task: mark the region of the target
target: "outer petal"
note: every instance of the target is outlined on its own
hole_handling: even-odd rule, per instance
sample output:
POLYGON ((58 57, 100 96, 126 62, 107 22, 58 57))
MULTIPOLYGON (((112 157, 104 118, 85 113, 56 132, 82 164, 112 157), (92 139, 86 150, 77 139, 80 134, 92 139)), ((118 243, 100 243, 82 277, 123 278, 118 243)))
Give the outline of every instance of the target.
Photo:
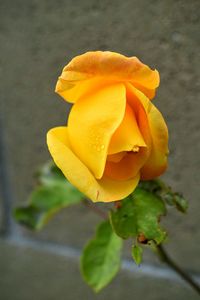
POLYGON ((168 147, 168 130, 165 122, 162 115, 156 107, 149 100, 144 94, 132 86, 128 88, 132 89, 133 97, 137 97, 141 102, 146 112, 149 124, 150 131, 152 140, 151 151, 149 157, 141 171, 141 179, 148 180, 160 176, 164 172, 167 167, 167 157, 169 152, 168 147))
POLYGON ((128 57, 114 52, 104 51, 106 52, 98 51, 88 52, 76 57, 64 68, 62 73, 58 80, 56 87, 56 92, 60 94, 66 101, 74 102, 78 99, 77 96, 87 91, 87 87, 90 86, 89 80, 93 79, 97 81, 103 79, 103 83, 107 80, 130 82, 140 88, 149 98, 154 96, 155 89, 159 86, 159 73, 155 70, 151 70, 148 66, 144 64, 136 57, 128 57))
POLYGON ((68 180, 89 198, 95 202, 101 201, 102 202, 107 202, 114 201, 122 199, 128 195, 134 190, 138 183, 139 179, 139 175, 132 179, 121 182, 114 181, 104 177, 100 180, 96 180, 92 173, 88 169, 71 150, 68 135, 67 127, 58 127, 50 130, 47 135, 47 143, 51 154, 56 164, 62 171, 68 180))
POLYGON ((68 129, 70 142, 74 152, 81 160, 93 173, 96 178, 101 178, 104 171, 108 148, 112 135, 119 126, 124 116, 126 104, 126 92, 123 84, 115 84, 90 95, 90 96, 79 101, 73 106, 68 119, 68 129))

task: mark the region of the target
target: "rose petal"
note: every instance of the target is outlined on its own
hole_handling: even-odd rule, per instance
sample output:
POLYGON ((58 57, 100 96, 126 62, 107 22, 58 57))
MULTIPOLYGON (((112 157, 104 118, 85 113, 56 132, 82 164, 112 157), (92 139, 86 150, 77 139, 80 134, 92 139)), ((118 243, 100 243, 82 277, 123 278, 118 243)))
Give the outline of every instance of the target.
POLYGON ((108 80, 122 82, 128 81, 139 88, 150 98, 154 96, 155 90, 159 85, 159 74, 157 70, 151 70, 148 66, 144 64, 136 57, 128 57, 114 52, 104 51, 106 52, 98 51, 88 52, 74 58, 63 70, 61 75, 58 80, 56 87, 56 92, 62 96, 66 100, 72 102, 76 102, 79 96, 86 92, 91 87, 90 80, 93 79, 98 86, 98 81, 102 78, 104 82, 108 80))
POLYGON ((64 80, 60 76, 56 86, 56 90, 55 91, 66 100, 71 103, 75 103, 76 101, 89 95, 98 90, 114 83, 116 83, 116 81, 112 80, 106 80, 102 78, 98 77, 87 79, 80 81, 75 81, 74 83, 70 81, 64 80))
POLYGON ((143 152, 147 153, 146 154, 146 159, 147 159, 151 151, 151 147, 152 141, 151 134, 150 130, 149 123, 146 111, 143 105, 138 97, 133 93, 134 91, 134 89, 132 85, 130 84, 126 84, 126 96, 128 104, 130 105, 135 114, 138 126, 146 145, 146 148, 143 148, 143 152))
POLYGON ((146 147, 146 144, 138 127, 137 121, 134 113, 129 104, 126 104, 126 109, 124 117, 120 125, 115 132, 112 137, 110 141, 108 152, 108 154, 113 154, 124 151, 129 151, 133 150, 134 147, 146 147))
POLYGON ((81 160, 92 172, 97 179, 101 178, 104 171, 108 148, 111 137, 122 121, 125 112, 126 102, 126 92, 123 84, 117 84, 104 88, 103 88, 87 97, 76 102, 72 108, 69 116, 68 125, 69 136, 71 145, 74 152, 81 160))
POLYGON ((167 167, 167 157, 169 152, 168 147, 168 130, 165 122, 162 115, 159 111, 145 95, 134 87, 129 85, 129 92, 132 91, 132 98, 137 97, 142 104, 145 110, 147 115, 152 142, 151 147, 151 151, 149 157, 141 171, 141 178, 145 180, 152 179, 159 176, 164 172, 167 167))
POLYGON ((140 171, 146 160, 146 150, 145 152, 144 148, 141 148, 140 147, 139 152, 128 152, 119 162, 115 162, 108 160, 107 160, 105 169, 104 174, 105 175, 110 178, 114 180, 127 180, 135 177, 140 171))
POLYGON ((138 183, 139 179, 139 175, 132 179, 121 182, 110 180, 104 176, 101 180, 96 180, 92 173, 89 170, 72 151, 70 145, 67 127, 58 127, 50 130, 47 135, 47 143, 51 154, 56 164, 62 171, 68 180, 90 199, 95 202, 101 201, 102 202, 107 202, 114 201, 122 199, 128 195, 134 190, 138 183))
POLYGON ((150 99, 153 99, 154 98, 156 93, 156 89, 154 88, 155 89, 150 89, 146 88, 138 83, 134 82, 134 84, 132 84, 132 85, 142 92, 144 94, 150 99))
POLYGON ((122 161, 121 160, 126 154, 126 152, 118 152, 120 153, 112 154, 107 156, 107 161, 116 162, 122 161))

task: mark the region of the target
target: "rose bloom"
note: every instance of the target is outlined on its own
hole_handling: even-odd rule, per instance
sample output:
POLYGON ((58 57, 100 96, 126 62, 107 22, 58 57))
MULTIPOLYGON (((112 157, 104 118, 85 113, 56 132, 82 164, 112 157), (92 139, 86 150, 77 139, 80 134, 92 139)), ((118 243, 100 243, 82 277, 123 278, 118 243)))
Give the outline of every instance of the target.
POLYGON ((159 74, 157 70, 152 70, 135 57, 129 58, 117 53, 96 51, 86 53, 76 57, 64 68, 56 86, 56 92, 73 105, 68 118, 68 126, 57 127, 50 130, 47 135, 48 148, 56 164, 68 180, 90 199, 95 202, 99 201, 108 202, 122 199, 131 193, 136 187, 139 181, 152 179, 162 174, 165 170, 167 165, 168 145, 168 130, 162 115, 150 100, 155 96, 156 89, 159 85, 159 74))

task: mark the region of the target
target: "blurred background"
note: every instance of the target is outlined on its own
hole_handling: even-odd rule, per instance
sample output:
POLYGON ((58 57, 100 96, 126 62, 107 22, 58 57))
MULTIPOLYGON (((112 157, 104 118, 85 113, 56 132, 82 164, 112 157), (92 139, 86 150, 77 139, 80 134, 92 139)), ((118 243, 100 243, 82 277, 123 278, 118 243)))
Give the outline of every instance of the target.
MULTIPOLYGON (((153 0, 103 0, 99 1, 87 0, 34 0, 30 1, 24 0, 4 1, 0 0, 0 42, 1 54, 0 59, 1 85, 0 110, 1 124, 0 219, 1 236, 0 241, 0 300, 50 300, 57 299, 61 300, 120 299, 175 300, 198 299, 194 291, 185 284, 172 276, 164 266, 159 263, 152 253, 145 251, 143 266, 138 269, 122 270, 115 280, 102 293, 95 295, 84 283, 79 272, 78 260, 79 250, 94 233, 95 226, 99 221, 98 217, 80 206, 69 208, 61 212, 40 233, 33 233, 15 224, 10 215, 11 208, 25 203, 35 183, 33 175, 41 165, 50 158, 45 141, 47 130, 52 127, 65 124, 69 107, 54 91, 55 84, 62 69, 73 57, 89 50, 109 50, 119 52, 128 56, 138 56, 144 63, 159 70, 161 78, 161 84, 154 102, 164 115, 168 124, 170 137, 170 154, 168 171, 163 177, 174 190, 181 191, 189 201, 189 210, 186 216, 172 209, 163 223, 168 230, 170 239, 166 246, 170 254, 182 267, 198 275, 200 271, 200 238, 199 227, 200 203, 199 199, 200 189, 199 175, 200 165, 200 103, 199 99, 200 83, 200 0, 167 0, 163 1, 153 0), (144 271, 147 265, 149 272, 144 271)), ((124 256, 131 261, 130 250, 125 250, 124 256)))

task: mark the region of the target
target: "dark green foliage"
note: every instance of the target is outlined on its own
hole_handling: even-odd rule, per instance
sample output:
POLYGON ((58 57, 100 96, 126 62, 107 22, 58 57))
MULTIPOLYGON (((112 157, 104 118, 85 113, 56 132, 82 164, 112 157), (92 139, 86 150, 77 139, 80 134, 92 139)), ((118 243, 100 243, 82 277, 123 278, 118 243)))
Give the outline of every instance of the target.
POLYGON ((108 221, 107 221, 100 224, 97 230, 96 235, 86 246, 83 252, 81 259, 81 268, 83 276, 86 282, 97 292, 107 285, 113 278, 119 270, 121 257, 122 240, 114 233, 108 221))
POLYGON ((147 240, 153 240, 159 244, 165 239, 166 233, 160 228, 159 223, 159 218, 166 213, 165 205, 161 199, 153 194, 144 190, 137 188, 134 193, 122 201, 121 207, 114 211, 111 211, 110 216, 111 222, 114 230, 118 235, 124 239, 131 237, 137 237, 142 234, 147 240))

